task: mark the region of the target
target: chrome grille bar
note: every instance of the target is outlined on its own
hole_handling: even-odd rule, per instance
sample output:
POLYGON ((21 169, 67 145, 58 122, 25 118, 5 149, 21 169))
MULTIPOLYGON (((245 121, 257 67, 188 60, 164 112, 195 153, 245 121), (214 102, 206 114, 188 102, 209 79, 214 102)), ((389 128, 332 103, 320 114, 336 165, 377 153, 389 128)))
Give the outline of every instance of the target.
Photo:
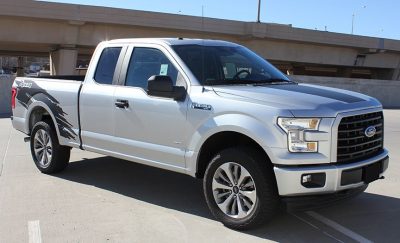
POLYGON ((337 152, 337 163, 350 163, 359 161, 375 155, 381 152, 383 148, 383 112, 375 112, 347 117, 343 117, 339 125, 338 133, 337 152), (367 137, 365 134, 366 129, 371 126, 375 127, 376 133, 371 137, 367 137))

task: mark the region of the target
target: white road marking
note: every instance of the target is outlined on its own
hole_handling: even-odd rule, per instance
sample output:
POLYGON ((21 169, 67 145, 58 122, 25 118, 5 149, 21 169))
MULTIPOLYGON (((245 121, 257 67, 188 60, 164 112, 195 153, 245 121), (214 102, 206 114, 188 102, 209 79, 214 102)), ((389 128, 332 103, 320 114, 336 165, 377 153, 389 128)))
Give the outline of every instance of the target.
POLYGON ((11 138, 11 133, 12 129, 10 129, 10 134, 9 132, 8 140, 5 152, 4 153, 4 154, 1 165, 0 166, 1 166, 0 169, 0 175, 1 177, 5 161, 8 151, 11 138))
POLYGON ((42 243, 40 227, 39 220, 35 220, 37 221, 29 221, 28 224, 29 239, 29 243, 42 243))
POLYGON ((372 243, 372 241, 371 241, 343 226, 313 211, 307 211, 306 214, 315 219, 331 227, 339 232, 356 241, 366 243, 372 243))
POLYGON ((314 228, 319 230, 320 228, 310 222, 299 216, 295 214, 291 213, 290 214, 298 219, 303 222, 309 225, 314 228))
POLYGON ((328 237, 341 243, 345 243, 343 241, 337 238, 323 230, 319 227, 313 224, 307 220, 305 219, 304 218, 292 213, 290 213, 290 214, 298 219, 303 222, 320 231, 328 237))

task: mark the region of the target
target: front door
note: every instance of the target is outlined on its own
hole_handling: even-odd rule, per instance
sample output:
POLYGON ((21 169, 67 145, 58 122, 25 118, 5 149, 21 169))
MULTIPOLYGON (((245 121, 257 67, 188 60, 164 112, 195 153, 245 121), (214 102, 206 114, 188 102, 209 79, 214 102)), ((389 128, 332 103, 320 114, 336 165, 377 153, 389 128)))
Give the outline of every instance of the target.
POLYGON ((170 76, 175 85, 187 87, 187 83, 181 72, 179 71, 175 62, 168 52, 161 47, 162 46, 139 46, 131 47, 126 56, 125 61, 126 70, 121 72, 121 85, 116 88, 114 95, 114 101, 118 104, 115 108, 115 135, 117 152, 126 157, 134 161, 150 164, 154 166, 181 169, 185 167, 185 162, 184 158, 186 146, 186 125, 187 99, 182 102, 166 98, 154 97, 147 95, 147 80, 154 75, 165 75, 170 76))

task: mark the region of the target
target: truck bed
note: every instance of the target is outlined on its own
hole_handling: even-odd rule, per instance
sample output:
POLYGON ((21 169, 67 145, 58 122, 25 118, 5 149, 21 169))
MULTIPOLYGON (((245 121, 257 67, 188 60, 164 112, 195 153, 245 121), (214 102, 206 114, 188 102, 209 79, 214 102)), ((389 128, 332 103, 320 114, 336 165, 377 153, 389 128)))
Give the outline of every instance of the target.
POLYGON ((80 147, 79 126, 79 111, 78 106, 79 100, 79 93, 84 76, 50 76, 37 78, 25 77, 16 77, 13 87, 17 87, 17 101, 13 116, 13 122, 16 128, 29 135, 30 131, 29 122, 26 121, 40 104, 44 106, 55 124, 61 145, 66 145, 76 147, 80 147))

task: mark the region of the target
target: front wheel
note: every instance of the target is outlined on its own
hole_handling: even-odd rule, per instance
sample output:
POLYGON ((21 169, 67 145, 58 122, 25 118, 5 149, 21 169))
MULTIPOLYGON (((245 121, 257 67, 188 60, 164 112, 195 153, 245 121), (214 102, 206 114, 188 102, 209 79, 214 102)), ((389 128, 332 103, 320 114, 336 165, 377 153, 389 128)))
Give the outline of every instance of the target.
POLYGON ((54 127, 51 123, 44 121, 36 123, 32 130, 30 142, 31 151, 32 157, 37 167, 42 173, 49 174, 56 173, 61 171, 66 168, 69 162, 70 154, 70 148, 65 146, 61 146, 58 141, 56 131, 54 127))
POLYGON ((218 153, 211 161, 206 171, 203 185, 206 199, 209 208, 214 216, 226 226, 233 229, 242 230, 253 228, 271 219, 279 211, 279 198, 276 187, 276 181, 272 169, 268 161, 256 150, 244 147, 226 149, 218 153))

